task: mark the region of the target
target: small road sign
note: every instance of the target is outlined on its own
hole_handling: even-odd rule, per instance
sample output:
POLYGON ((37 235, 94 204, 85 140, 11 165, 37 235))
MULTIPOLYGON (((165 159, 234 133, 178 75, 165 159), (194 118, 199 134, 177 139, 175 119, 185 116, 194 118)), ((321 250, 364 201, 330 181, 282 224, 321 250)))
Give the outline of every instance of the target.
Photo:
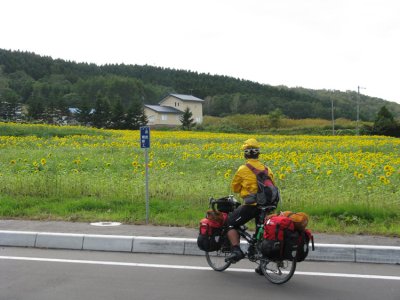
POLYGON ((140 127, 140 140, 141 148, 150 148, 150 127, 148 126, 142 126, 144 127, 140 127))

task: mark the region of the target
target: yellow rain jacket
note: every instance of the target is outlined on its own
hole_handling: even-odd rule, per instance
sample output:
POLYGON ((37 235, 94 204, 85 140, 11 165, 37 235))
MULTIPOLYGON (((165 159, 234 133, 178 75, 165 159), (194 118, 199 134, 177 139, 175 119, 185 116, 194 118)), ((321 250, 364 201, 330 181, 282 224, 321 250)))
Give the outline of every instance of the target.
MULTIPOLYGON (((249 196, 257 193, 258 189, 256 175, 245 165, 240 166, 235 174, 231 184, 232 191, 236 193, 240 193, 241 198, 244 199, 249 196)), ((257 159, 249 159, 245 162, 250 164, 257 169, 262 170, 266 167, 257 159)), ((275 185, 274 176, 270 168, 268 168, 268 173, 275 185)), ((252 203, 254 204, 249 205, 256 205, 256 203, 252 203)))

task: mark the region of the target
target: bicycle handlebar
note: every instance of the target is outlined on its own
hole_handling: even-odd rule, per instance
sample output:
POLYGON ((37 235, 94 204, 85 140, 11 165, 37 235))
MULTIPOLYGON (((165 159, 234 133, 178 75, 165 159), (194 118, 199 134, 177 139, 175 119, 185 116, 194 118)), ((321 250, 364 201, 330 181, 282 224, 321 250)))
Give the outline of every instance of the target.
MULTIPOLYGON (((209 208, 210 206, 213 211, 216 211, 215 205, 217 204, 219 199, 215 199, 212 197, 210 197, 209 202, 209 208)), ((239 201, 236 200, 233 195, 230 195, 226 197, 228 202, 232 203, 233 204, 239 203, 239 205, 240 205, 239 201)))
MULTIPOLYGON (((267 213, 268 213, 276 209, 276 206, 272 205, 273 206, 258 206, 262 212, 267 213)), ((216 211, 215 206, 218 202, 219 199, 215 199, 212 197, 210 197, 209 202, 209 207, 214 211, 216 211)), ((236 207, 240 205, 240 204, 239 201, 236 200, 233 195, 230 195, 226 197, 228 202, 235 204, 239 204, 236 207)))

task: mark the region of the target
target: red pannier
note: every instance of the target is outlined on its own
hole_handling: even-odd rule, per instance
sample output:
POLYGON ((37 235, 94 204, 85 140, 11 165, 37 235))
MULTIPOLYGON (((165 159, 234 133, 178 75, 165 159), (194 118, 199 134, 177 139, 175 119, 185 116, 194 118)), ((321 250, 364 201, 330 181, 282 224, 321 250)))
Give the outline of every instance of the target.
POLYGON ((266 257, 272 260, 277 260, 286 259, 293 260, 296 256, 299 237, 299 233, 295 229, 293 221, 287 217, 278 215, 266 219, 264 225, 264 239, 262 243, 262 254, 266 257))
POLYGON ((308 255, 309 251, 309 243, 312 242, 312 249, 314 252, 314 239, 311 231, 307 229, 303 230, 297 230, 295 224, 291 218, 281 215, 271 215, 265 220, 264 227, 264 239, 262 243, 262 254, 270 260, 280 260, 284 259, 291 260, 295 258, 297 262, 303 262, 308 255))
POLYGON ((227 219, 227 213, 209 210, 207 213, 206 218, 200 219, 199 229, 199 233, 197 241, 198 246, 201 250, 209 252, 216 251, 221 248, 221 237, 222 231, 227 219))

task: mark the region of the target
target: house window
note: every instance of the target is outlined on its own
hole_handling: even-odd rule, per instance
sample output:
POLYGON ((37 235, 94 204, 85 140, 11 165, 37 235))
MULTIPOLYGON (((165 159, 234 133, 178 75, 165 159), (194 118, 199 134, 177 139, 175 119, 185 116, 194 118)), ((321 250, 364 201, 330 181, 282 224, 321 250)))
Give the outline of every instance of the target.
POLYGON ((155 117, 156 116, 152 115, 148 117, 148 121, 150 122, 154 122, 155 121, 155 117))
POLYGON ((166 114, 162 114, 161 117, 161 118, 162 121, 166 121, 167 119, 167 115, 166 114))

